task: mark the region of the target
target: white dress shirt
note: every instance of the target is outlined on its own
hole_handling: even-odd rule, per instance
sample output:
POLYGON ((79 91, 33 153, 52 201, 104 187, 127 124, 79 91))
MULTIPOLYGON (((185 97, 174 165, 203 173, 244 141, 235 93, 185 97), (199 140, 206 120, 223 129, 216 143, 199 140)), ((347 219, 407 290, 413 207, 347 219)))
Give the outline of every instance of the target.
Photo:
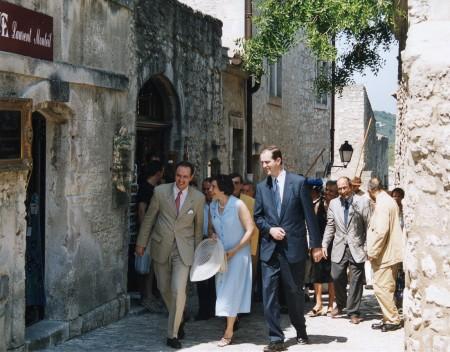
POLYGON ((283 168, 277 178, 272 176, 272 182, 274 182, 276 178, 278 182, 278 190, 280 194, 280 204, 282 204, 283 200, 283 195, 285 183, 286 176, 286 172, 283 168))
MULTIPOLYGON (((182 194, 180 198, 180 202, 179 211, 182 209, 185 199, 186 200, 188 192, 188 188, 190 187, 186 187, 182 192, 182 194)), ((176 183, 174 183, 173 192, 174 197, 174 201, 175 201, 177 197, 180 190, 176 185, 176 183)))

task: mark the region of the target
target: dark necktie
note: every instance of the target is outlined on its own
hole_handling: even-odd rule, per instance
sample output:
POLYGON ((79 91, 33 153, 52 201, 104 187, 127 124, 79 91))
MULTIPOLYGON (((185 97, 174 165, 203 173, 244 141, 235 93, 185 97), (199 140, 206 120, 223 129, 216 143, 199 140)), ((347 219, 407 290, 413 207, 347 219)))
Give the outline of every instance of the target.
POLYGON ((344 221, 346 227, 348 224, 349 205, 349 201, 347 200, 348 199, 344 200, 344 221))
POLYGON ((180 206, 181 199, 182 193, 182 191, 179 191, 175 200, 176 209, 177 211, 177 215, 179 214, 180 206))
POLYGON ((281 210, 281 202, 279 188, 278 181, 275 177, 273 184, 273 188, 275 204, 278 216, 280 216, 281 210))

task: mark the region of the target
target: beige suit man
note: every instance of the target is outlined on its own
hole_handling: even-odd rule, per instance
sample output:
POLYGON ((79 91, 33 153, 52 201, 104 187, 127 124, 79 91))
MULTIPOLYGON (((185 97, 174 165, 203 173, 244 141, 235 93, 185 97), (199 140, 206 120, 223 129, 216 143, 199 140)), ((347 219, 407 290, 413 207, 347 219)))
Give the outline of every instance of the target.
POLYGON ((395 330, 401 327, 399 314, 394 299, 396 279, 400 264, 403 260, 403 244, 402 231, 400 226, 399 211, 397 204, 382 188, 380 179, 374 176, 369 183, 369 193, 372 199, 376 201, 375 208, 369 227, 367 237, 367 244, 368 256, 374 272, 374 291, 383 313, 383 320, 381 323, 373 324, 372 328, 387 331, 395 330))
POLYGON ((195 247, 201 242, 204 213, 204 194, 189 186, 189 182, 192 180, 194 168, 189 162, 180 162, 176 168, 176 182, 156 187, 149 207, 140 228, 136 248, 136 253, 141 256, 146 246, 150 244, 150 253, 153 261, 159 289, 169 312, 167 345, 174 348, 182 348, 178 338, 185 334, 179 331, 186 300, 186 289, 190 267, 193 263, 195 247))

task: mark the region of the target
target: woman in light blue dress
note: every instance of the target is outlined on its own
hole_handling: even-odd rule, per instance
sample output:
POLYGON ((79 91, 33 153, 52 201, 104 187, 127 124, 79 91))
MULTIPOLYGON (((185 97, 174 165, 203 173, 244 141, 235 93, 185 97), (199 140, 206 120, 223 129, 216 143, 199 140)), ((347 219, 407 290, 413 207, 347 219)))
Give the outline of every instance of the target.
POLYGON ((250 240, 254 227, 254 223, 249 211, 243 202, 232 195, 234 189, 231 177, 224 175, 220 175, 212 179, 210 191, 213 198, 210 208, 210 234, 222 242, 228 259, 228 271, 216 274, 216 315, 227 317, 227 325, 223 336, 218 345, 222 347, 232 344, 233 328, 238 313, 250 313, 251 301, 252 272, 250 240))

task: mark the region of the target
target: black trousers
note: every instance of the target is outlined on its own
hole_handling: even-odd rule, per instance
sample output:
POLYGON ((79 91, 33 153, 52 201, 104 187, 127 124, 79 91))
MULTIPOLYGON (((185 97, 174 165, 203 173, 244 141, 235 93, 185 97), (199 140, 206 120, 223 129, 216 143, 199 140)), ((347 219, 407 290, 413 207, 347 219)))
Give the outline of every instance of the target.
POLYGON ((264 312, 265 317, 269 330, 269 335, 270 341, 284 341, 284 335, 280 323, 280 307, 278 298, 279 292, 279 283, 280 279, 284 291, 288 309, 288 313, 292 324, 295 328, 297 332, 297 336, 306 336, 306 330, 304 314, 304 293, 303 286, 305 267, 305 261, 301 261, 296 263, 289 263, 282 253, 275 251, 269 262, 261 262, 262 274, 262 284, 264 312))
POLYGON ((348 315, 360 315, 360 310, 361 299, 363 292, 363 285, 365 277, 364 274, 364 263, 356 263, 351 254, 349 247, 346 246, 343 257, 339 263, 332 262, 331 269, 331 275, 335 286, 336 302, 338 308, 342 309, 346 307, 348 315), (347 268, 349 269, 350 275, 349 291, 347 296, 347 285, 348 281, 347 268))
POLYGON ((197 289, 199 304, 199 308, 197 316, 200 319, 208 319, 215 316, 216 293, 215 282, 215 276, 207 280, 197 282, 197 289))

